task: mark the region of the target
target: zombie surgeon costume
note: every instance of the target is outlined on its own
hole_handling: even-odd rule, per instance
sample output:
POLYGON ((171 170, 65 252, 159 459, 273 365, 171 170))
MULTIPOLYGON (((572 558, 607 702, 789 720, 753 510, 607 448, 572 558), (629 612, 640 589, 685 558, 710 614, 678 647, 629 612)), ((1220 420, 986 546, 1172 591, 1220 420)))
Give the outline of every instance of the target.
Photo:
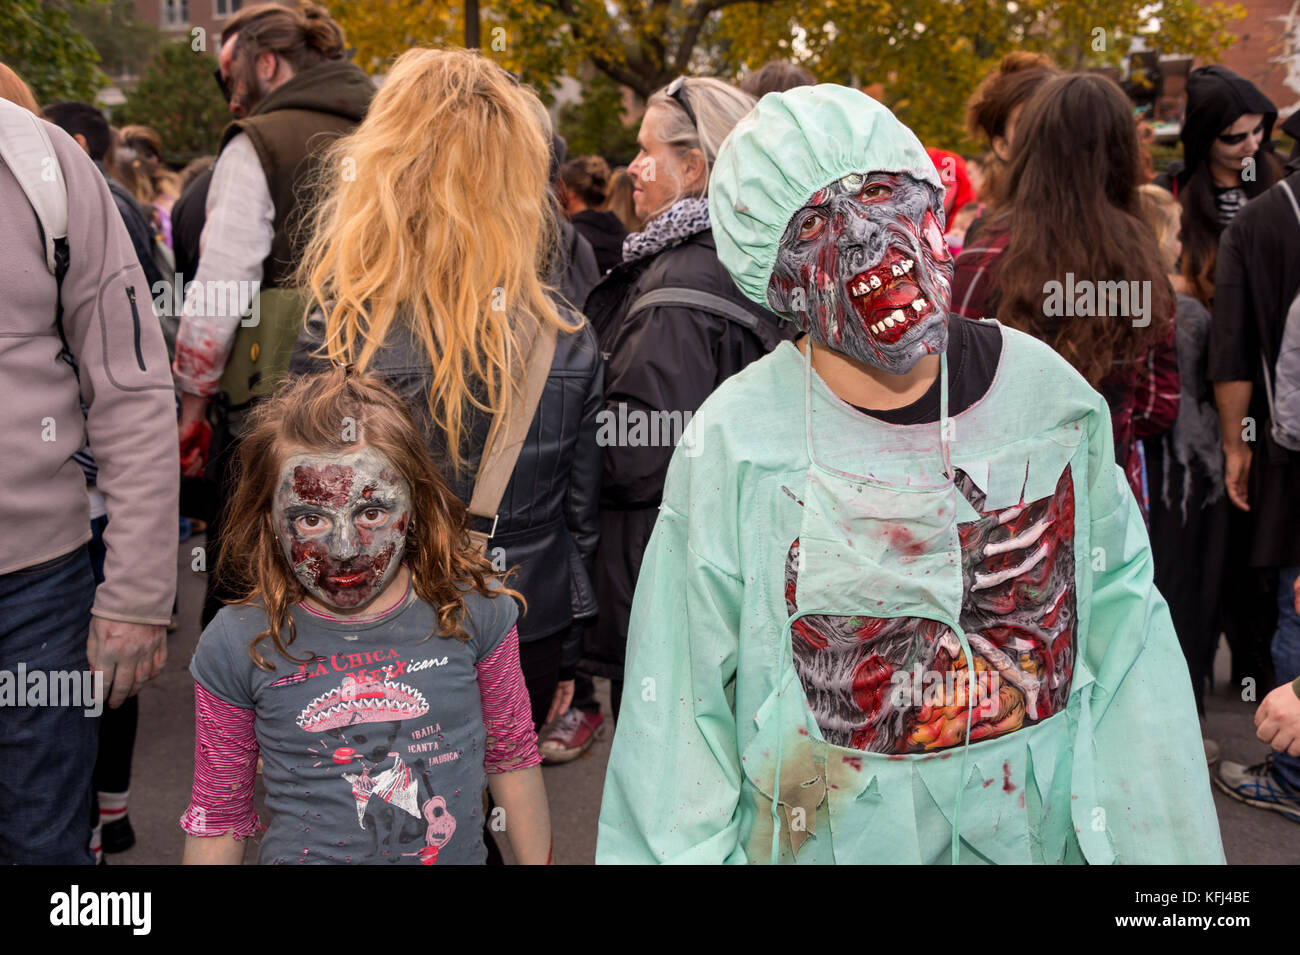
POLYGON ((948 254, 942 243, 942 187, 919 142, 887 109, 857 91, 826 85, 767 95, 723 143, 709 191, 720 257, 746 295, 796 320, 821 343, 896 374, 939 352, 938 414, 932 422, 899 425, 862 412, 838 399, 790 342, 720 386, 693 419, 674 456, 634 602, 623 707, 607 774, 598 838, 597 862, 830 862, 1155 863, 1224 861, 1187 673, 1163 599, 1154 588, 1146 529, 1114 456, 1106 402, 1049 347, 1012 329, 981 327, 1002 337, 995 370, 981 395, 948 413, 948 254))

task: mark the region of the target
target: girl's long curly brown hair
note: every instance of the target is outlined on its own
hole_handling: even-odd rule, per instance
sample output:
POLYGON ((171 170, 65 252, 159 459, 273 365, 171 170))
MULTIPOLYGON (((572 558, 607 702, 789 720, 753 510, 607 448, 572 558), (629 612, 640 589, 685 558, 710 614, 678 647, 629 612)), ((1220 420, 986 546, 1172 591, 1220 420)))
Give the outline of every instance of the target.
POLYGON ((349 453, 368 446, 381 452, 409 483, 412 507, 404 552, 416 595, 437 611, 440 636, 470 639, 464 628, 465 594, 471 589, 487 597, 507 595, 523 599, 517 592, 503 587, 489 589, 489 580, 500 578, 489 561, 471 547, 464 504, 452 493, 430 458, 423 438, 396 394, 374 378, 349 374, 337 366, 326 374, 289 379, 275 394, 252 409, 249 428, 237 451, 237 484, 227 516, 226 532, 216 572, 239 596, 238 603, 264 606, 269 626, 252 641, 248 652, 259 668, 275 669, 258 648, 268 637, 282 656, 300 663, 288 650, 297 633, 289 608, 307 594, 287 561, 275 530, 272 507, 284 460, 294 452, 349 453))
POLYGON ((1112 80, 1097 74, 1069 74, 1048 80, 1026 105, 1019 123, 1009 169, 1011 192, 989 228, 1011 233, 1007 247, 997 264, 996 316, 1001 323, 1029 333, 1053 346, 1095 388, 1111 373, 1141 357, 1150 347, 1168 337, 1174 299, 1153 232, 1143 219, 1139 198, 1140 152, 1127 98, 1112 80), (1094 283, 1125 281, 1150 282, 1149 325, 1138 328, 1129 317, 1050 317, 1045 314, 1048 282, 1066 282, 1067 273, 1094 283))

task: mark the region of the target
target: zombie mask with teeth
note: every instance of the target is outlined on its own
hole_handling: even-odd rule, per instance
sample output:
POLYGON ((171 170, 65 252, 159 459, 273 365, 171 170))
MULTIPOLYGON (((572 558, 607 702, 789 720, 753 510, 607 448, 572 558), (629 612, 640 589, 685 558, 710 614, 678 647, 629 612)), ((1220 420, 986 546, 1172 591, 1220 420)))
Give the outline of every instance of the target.
POLYGON ((953 262, 943 238, 942 190, 902 172, 851 173, 816 191, 791 218, 781 238, 768 289, 768 302, 775 311, 787 316, 823 345, 893 374, 908 373, 920 358, 945 349, 953 262))
POLYGON ((411 501, 409 485, 383 453, 369 446, 347 454, 305 452, 289 456, 284 463, 273 505, 274 523, 283 551, 297 578, 312 597, 329 607, 349 612, 361 610, 379 596, 396 574, 403 555, 411 501))

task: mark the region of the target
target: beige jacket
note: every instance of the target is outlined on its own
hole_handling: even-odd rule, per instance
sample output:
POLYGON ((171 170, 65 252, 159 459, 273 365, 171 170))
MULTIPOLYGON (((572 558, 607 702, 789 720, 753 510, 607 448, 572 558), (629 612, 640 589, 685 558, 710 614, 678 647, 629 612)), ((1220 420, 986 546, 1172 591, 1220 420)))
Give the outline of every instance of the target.
POLYGON ((163 336, 152 309, 152 295, 102 174, 68 134, 48 123, 44 125, 59 160, 68 189, 70 266, 63 283, 64 329, 80 370, 80 394, 75 372, 57 357, 62 347, 55 322, 57 286, 46 265, 39 221, 12 172, 0 162, 0 403, 5 418, 0 430, 0 575, 27 568, 65 554, 82 545, 90 536, 85 476, 72 456, 88 441, 99 468, 98 485, 107 509, 105 582, 97 589, 93 611, 99 617, 136 623, 167 624, 175 591, 177 566, 178 446, 173 388, 163 336))

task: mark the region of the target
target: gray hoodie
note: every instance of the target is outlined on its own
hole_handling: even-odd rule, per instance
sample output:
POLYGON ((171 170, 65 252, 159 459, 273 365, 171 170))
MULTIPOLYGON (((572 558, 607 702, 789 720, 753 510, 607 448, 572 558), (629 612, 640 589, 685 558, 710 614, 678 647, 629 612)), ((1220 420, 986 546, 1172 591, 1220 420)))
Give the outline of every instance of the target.
POLYGON ((64 131, 46 123, 45 127, 67 183, 70 265, 62 286, 64 329, 81 378, 58 356, 62 347, 56 325, 57 282, 47 269, 40 225, 19 183, 7 166, 0 164, 0 207, 5 219, 0 237, 0 398, 6 417, 0 432, 0 575, 60 557, 82 545, 90 536, 85 476, 72 456, 88 441, 99 467, 98 486, 107 508, 105 581, 96 592, 93 614, 111 620, 166 625, 175 591, 179 469, 175 403, 166 350, 145 278, 103 175, 64 131))

